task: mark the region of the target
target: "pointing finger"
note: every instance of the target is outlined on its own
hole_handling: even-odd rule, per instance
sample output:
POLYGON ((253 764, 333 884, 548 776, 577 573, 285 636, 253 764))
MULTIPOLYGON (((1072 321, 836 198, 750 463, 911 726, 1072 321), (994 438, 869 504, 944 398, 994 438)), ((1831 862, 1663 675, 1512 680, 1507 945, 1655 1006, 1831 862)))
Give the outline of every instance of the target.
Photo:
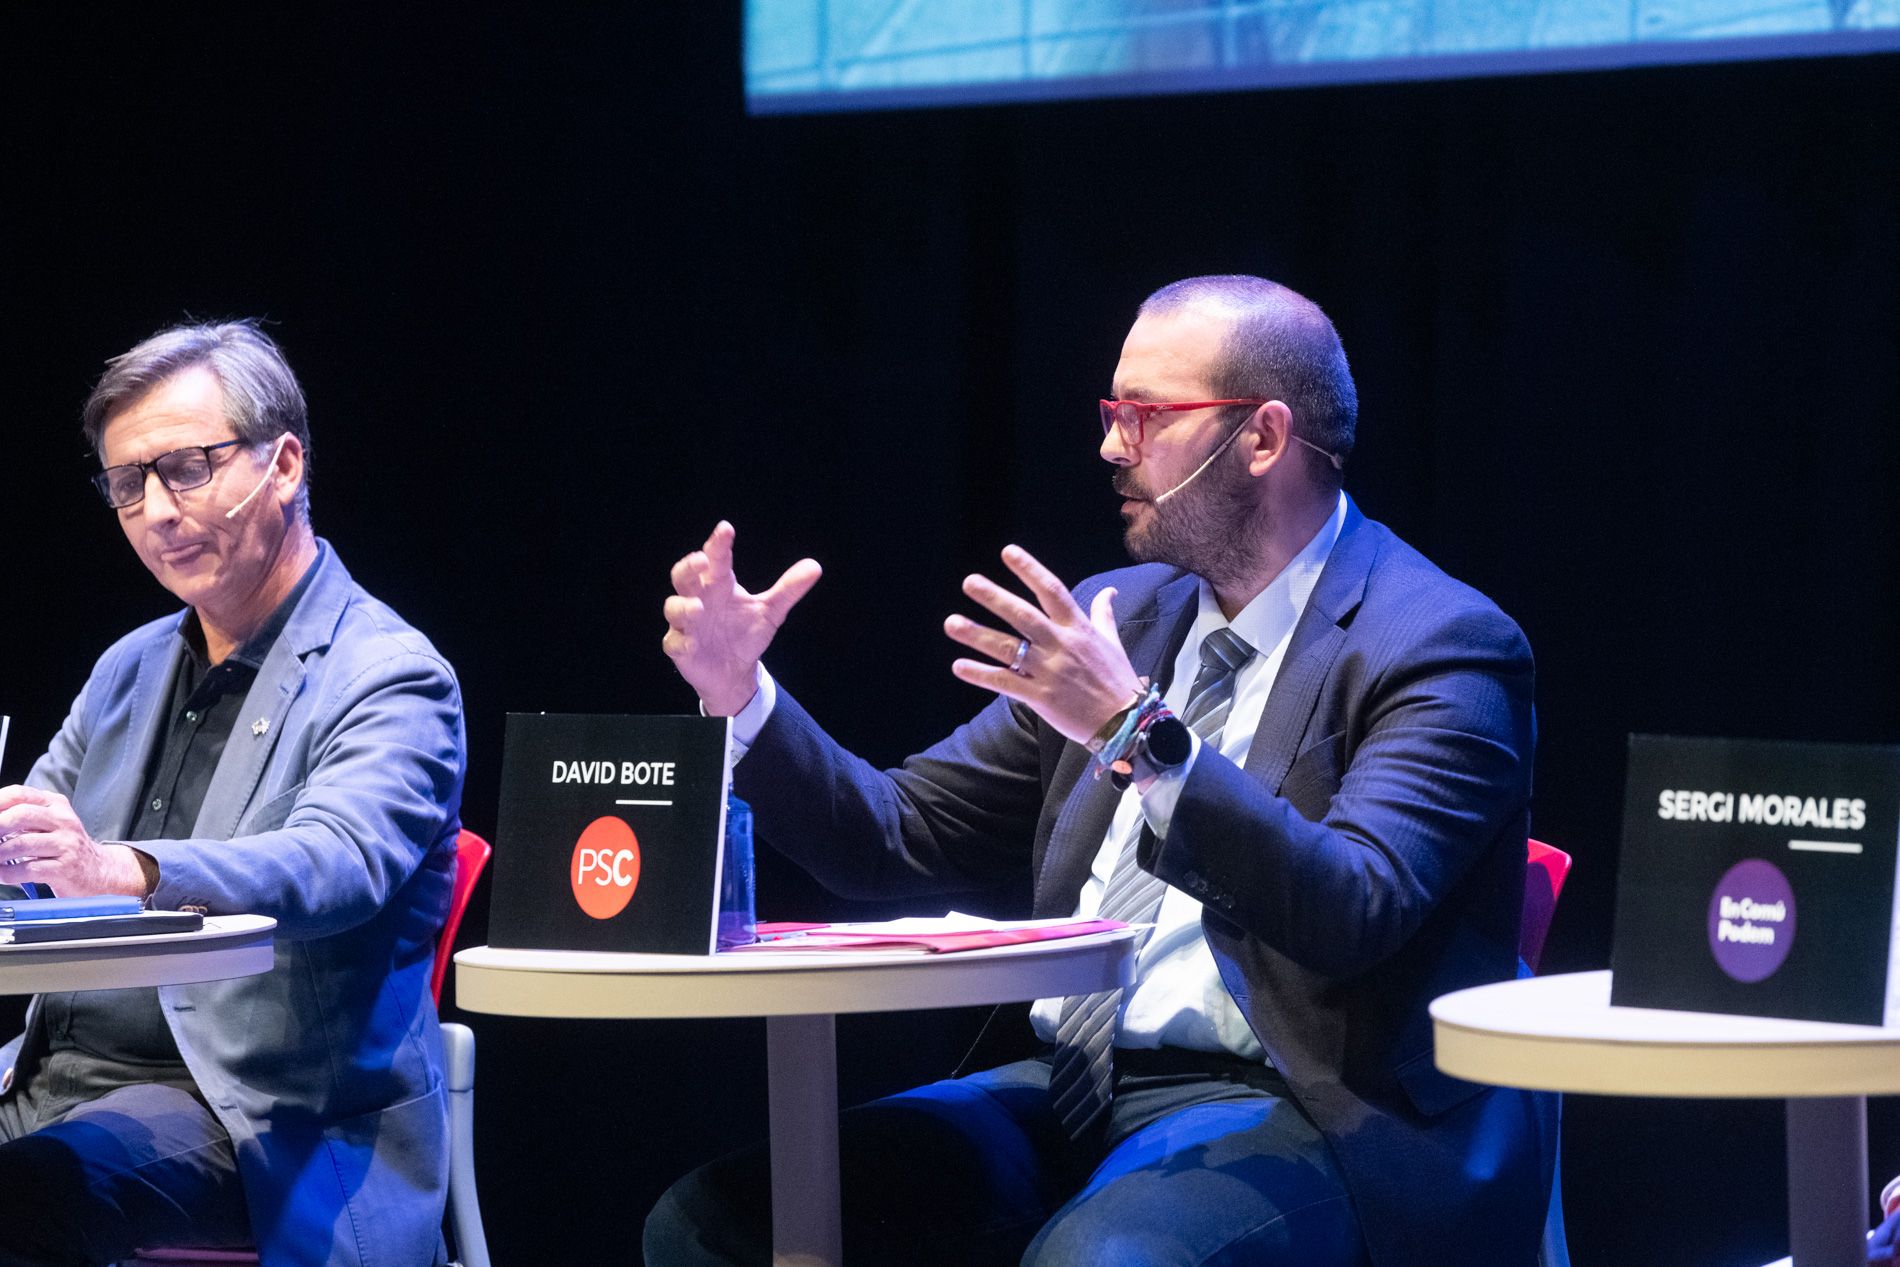
POLYGON ((1090 621, 1097 630, 1105 635, 1116 636, 1115 619, 1113 608, 1113 602, 1117 592, 1114 587, 1106 587, 1097 593, 1091 604, 1090 613, 1090 621))

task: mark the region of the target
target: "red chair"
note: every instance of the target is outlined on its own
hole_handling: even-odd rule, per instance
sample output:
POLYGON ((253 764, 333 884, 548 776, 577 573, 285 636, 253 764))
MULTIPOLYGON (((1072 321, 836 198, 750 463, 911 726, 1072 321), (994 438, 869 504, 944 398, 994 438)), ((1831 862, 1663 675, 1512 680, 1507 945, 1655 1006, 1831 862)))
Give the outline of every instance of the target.
MULTIPOLYGON (((458 1023, 441 1024, 444 1047, 444 1080, 449 1113, 449 1189, 446 1215, 453 1249, 460 1267, 491 1267, 476 1191, 473 1148, 473 1086, 475 1070, 475 1040, 471 1028, 458 1023)), ((493 854, 489 843, 465 829, 458 838, 456 874, 450 909, 439 939, 431 987, 439 1010, 446 971, 453 955, 455 937, 479 877, 493 854)))
MULTIPOLYGON (((1537 970, 1556 905, 1571 865, 1571 855, 1534 839, 1527 842, 1527 865, 1520 934, 1520 957, 1534 974, 1537 970)), ((1554 1159, 1552 1188, 1546 1223, 1538 1259, 1538 1267, 1569 1267, 1566 1241, 1564 1236, 1559 1173, 1554 1159)))
POLYGON ((1527 869, 1520 937, 1520 956, 1534 974, 1538 969, 1549 926, 1572 861, 1567 853, 1534 839, 1528 841, 1527 869))
MULTIPOLYGON (((473 1032, 461 1024, 445 1023, 441 1026, 445 1050, 444 1077, 449 1113, 449 1187, 447 1215, 455 1261, 461 1267, 490 1267, 475 1185, 472 1148, 474 1045, 473 1032)), ((477 883, 492 854, 491 845, 474 833, 464 829, 458 837, 451 902, 437 945, 431 979, 432 993, 438 1008, 458 929, 477 883)), ((122 1261, 118 1267, 213 1267, 243 1264, 255 1267, 259 1260, 254 1251, 201 1248, 140 1249, 133 1257, 122 1261)))

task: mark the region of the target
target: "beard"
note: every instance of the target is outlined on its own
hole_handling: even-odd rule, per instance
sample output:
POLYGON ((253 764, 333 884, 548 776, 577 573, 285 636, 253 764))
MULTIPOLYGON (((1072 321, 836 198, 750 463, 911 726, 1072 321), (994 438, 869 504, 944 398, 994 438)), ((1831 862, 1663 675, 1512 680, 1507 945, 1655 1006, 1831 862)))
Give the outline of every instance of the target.
POLYGON ((1111 484, 1120 495, 1142 501, 1146 507, 1126 517, 1124 539, 1129 555, 1137 563, 1158 562, 1182 568, 1215 583, 1247 576, 1257 553, 1256 543, 1264 538, 1258 485, 1247 469, 1247 459, 1239 446, 1232 446, 1197 476, 1161 503, 1153 500, 1159 491, 1142 490, 1130 468, 1117 468, 1111 484))

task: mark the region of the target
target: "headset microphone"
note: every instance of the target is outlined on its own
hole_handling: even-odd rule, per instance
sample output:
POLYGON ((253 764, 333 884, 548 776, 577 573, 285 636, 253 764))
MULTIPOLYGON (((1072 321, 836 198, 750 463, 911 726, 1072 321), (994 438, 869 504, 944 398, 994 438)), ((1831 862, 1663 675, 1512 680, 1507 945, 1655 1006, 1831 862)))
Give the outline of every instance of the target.
POLYGON ((1152 504, 1158 506, 1183 489, 1197 478, 1226 450, 1246 427, 1244 422, 1233 430, 1225 440, 1189 475, 1171 488, 1151 499, 1152 504))
POLYGON ((273 448, 264 476, 245 498, 226 513, 227 520, 233 518, 268 485, 273 475, 275 463, 280 454, 285 441, 290 437, 287 432, 280 436, 273 448))

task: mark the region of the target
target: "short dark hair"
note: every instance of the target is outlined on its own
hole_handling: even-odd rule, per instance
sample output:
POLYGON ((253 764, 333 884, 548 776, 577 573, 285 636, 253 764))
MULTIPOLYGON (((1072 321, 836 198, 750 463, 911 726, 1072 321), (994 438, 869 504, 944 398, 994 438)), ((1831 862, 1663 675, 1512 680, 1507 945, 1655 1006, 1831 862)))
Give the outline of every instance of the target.
MULTIPOLYGON (((1200 304, 1231 313, 1232 323, 1211 385, 1222 398, 1276 398, 1290 406, 1295 434, 1346 462, 1356 441, 1357 389, 1337 332, 1320 307, 1286 286, 1252 275, 1213 275, 1184 279, 1157 290, 1141 305, 1141 315, 1163 314, 1200 304)), ((1310 453, 1315 477, 1333 488, 1339 485, 1339 471, 1310 453)))
POLYGON ((308 489, 311 445, 305 395, 280 349, 254 319, 182 325, 163 330, 107 362, 107 369, 90 392, 82 411, 82 427, 87 442, 102 459, 102 435, 109 418, 177 374, 202 365, 218 378, 222 391, 226 416, 237 438, 254 447, 272 444, 286 432, 296 437, 303 449, 305 477, 297 502, 300 518, 309 523, 308 489))

